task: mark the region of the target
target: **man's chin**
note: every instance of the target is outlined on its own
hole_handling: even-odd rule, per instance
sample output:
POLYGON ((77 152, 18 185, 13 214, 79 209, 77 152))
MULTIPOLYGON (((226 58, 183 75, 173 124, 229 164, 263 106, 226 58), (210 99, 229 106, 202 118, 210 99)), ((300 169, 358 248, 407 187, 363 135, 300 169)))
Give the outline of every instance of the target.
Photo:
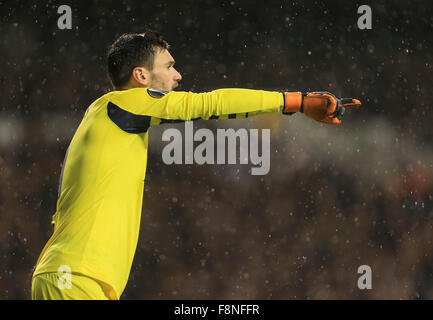
POLYGON ((150 87, 153 89, 161 91, 168 92, 172 91, 180 85, 178 84, 174 84, 176 85, 173 85, 171 89, 169 88, 164 88, 161 86, 150 87))

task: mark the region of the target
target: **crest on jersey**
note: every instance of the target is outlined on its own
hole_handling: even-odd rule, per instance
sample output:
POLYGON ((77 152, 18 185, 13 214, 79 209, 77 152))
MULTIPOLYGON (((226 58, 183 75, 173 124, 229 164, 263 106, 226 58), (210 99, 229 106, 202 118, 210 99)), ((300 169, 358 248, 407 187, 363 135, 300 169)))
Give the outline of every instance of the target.
POLYGON ((154 98, 160 98, 162 97, 168 93, 167 91, 163 91, 149 88, 148 87, 147 91, 150 96, 154 98))

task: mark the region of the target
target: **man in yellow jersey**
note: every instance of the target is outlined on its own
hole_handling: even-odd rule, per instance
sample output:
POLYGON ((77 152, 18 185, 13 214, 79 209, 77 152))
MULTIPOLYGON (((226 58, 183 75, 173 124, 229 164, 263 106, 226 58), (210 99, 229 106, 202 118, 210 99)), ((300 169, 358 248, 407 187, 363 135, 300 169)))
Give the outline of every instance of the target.
POLYGON ((119 299, 127 283, 138 240, 144 183, 147 161, 148 133, 149 127, 164 123, 200 119, 212 119, 243 118, 266 113, 292 114, 299 111, 315 120, 334 125, 340 124, 345 107, 360 106, 360 101, 353 99, 339 99, 327 92, 312 93, 267 91, 244 89, 220 89, 205 93, 179 92, 174 91, 182 77, 174 67, 175 62, 169 51, 169 46, 158 33, 149 30, 141 34, 125 34, 118 38, 109 49, 107 57, 109 76, 115 90, 106 94, 95 101, 88 108, 67 149, 60 177, 56 211, 53 216, 54 232, 40 254, 32 279, 32 299, 119 299))

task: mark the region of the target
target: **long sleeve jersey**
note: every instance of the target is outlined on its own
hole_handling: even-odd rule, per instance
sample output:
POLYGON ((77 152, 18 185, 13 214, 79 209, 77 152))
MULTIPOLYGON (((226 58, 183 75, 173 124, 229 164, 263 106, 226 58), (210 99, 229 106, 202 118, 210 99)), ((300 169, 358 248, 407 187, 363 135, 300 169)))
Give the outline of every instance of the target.
POLYGON ((118 299, 126 286, 138 241, 148 149, 148 132, 150 127, 164 123, 200 119, 220 119, 243 118, 265 113, 277 113, 282 111, 284 100, 282 93, 268 91, 244 89, 220 89, 204 93, 182 92, 178 91, 164 92, 147 88, 135 88, 127 90, 109 92, 92 103, 86 111, 67 149, 60 177, 56 211, 53 216, 54 231, 39 256, 33 276, 48 272, 57 272, 61 266, 66 266, 74 273, 85 275, 104 284, 109 288, 111 297, 118 299))

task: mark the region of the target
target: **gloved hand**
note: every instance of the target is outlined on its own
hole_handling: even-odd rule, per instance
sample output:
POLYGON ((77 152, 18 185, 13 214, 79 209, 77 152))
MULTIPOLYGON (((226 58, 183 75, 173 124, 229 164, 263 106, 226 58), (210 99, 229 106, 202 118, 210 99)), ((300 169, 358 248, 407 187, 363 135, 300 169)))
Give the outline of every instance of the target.
POLYGON ((312 92, 308 93, 294 92, 283 92, 284 102, 283 114, 292 114, 296 112, 302 112, 314 120, 330 124, 336 125, 340 124, 346 107, 356 107, 361 106, 361 102, 359 100, 350 98, 338 98, 334 95, 328 92, 312 92))

